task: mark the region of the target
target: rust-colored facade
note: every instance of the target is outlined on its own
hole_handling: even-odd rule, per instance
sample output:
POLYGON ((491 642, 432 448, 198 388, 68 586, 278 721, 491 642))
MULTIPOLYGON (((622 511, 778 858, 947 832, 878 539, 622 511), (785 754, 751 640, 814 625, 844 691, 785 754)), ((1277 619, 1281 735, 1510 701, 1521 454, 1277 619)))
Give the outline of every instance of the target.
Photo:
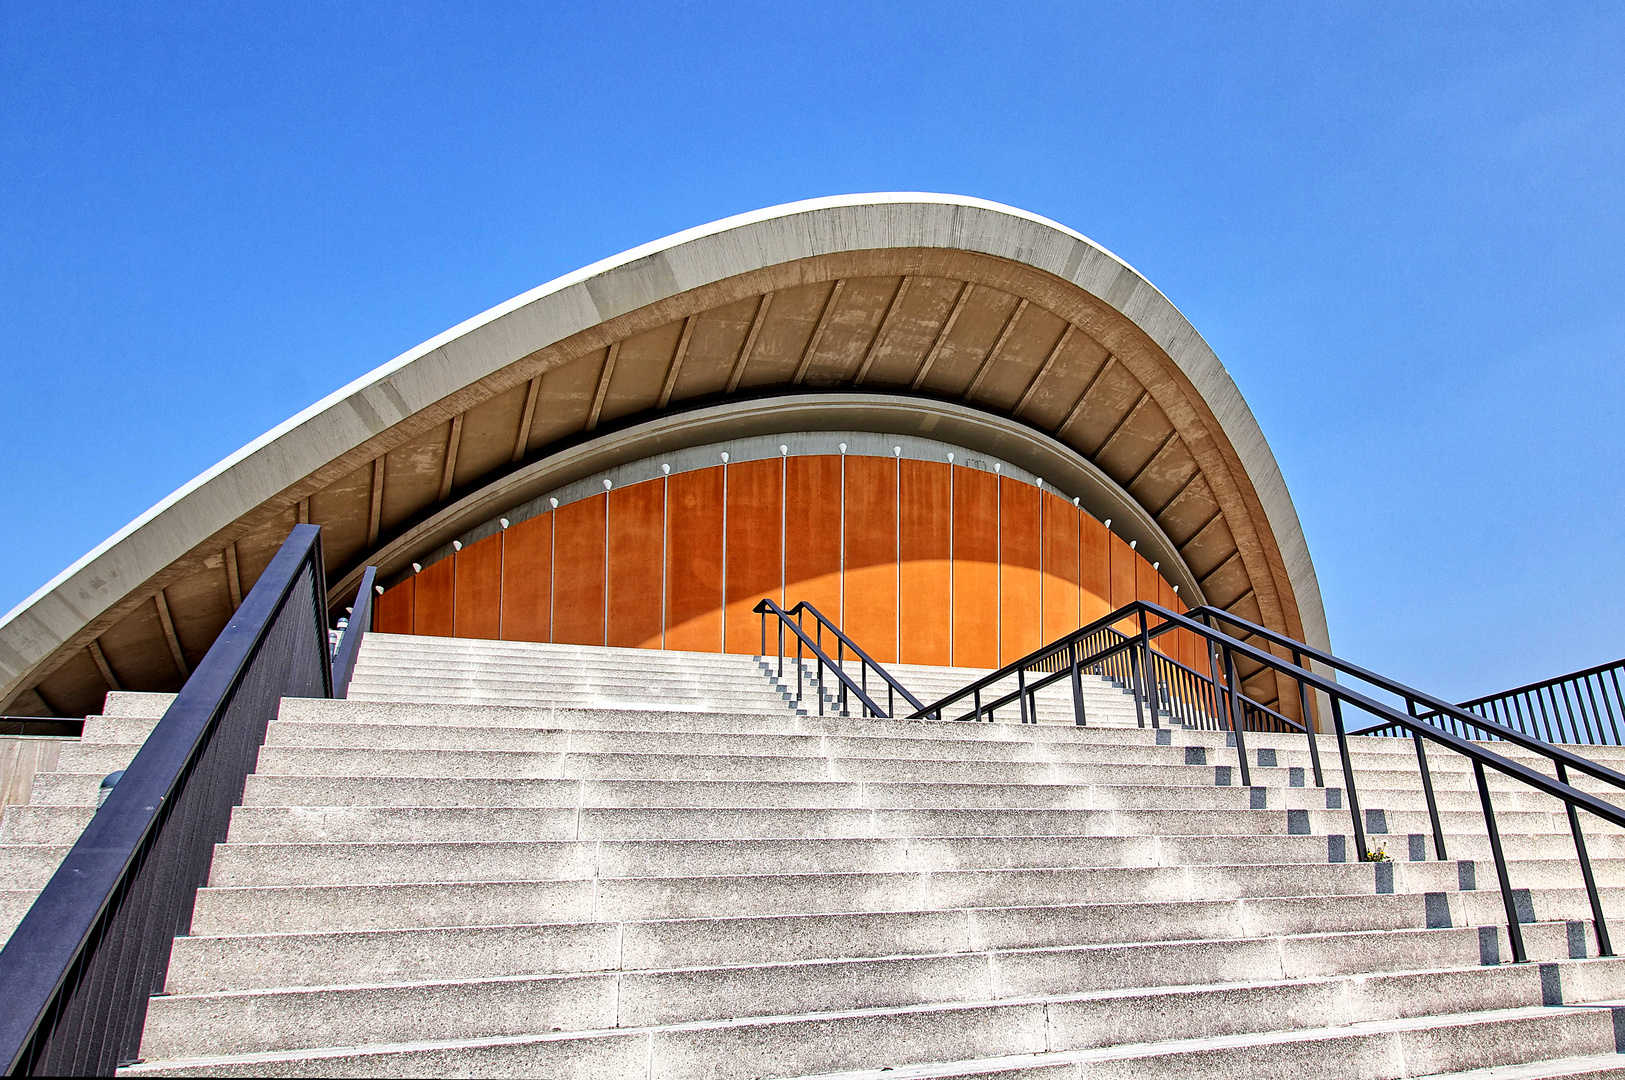
MULTIPOLYGON (((386 590, 375 606, 374 630, 395 633, 743 653, 760 650, 760 618, 750 610, 765 596, 786 606, 809 600, 881 662, 996 668, 1137 598, 1185 610, 1173 588, 1152 565, 1093 516, 1039 484, 957 464, 886 457, 812 454, 718 465, 671 474, 580 498, 471 543, 386 590)), ((1158 646, 1194 668, 1206 667, 1198 646, 1164 638, 1158 646)))

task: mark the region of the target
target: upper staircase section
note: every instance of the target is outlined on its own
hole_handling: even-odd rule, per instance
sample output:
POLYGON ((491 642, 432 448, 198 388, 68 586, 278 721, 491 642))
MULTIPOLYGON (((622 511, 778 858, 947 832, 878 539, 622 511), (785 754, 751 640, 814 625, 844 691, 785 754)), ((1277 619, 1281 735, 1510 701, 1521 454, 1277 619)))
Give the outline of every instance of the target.
MULTIPOLYGON (((816 713, 821 689, 826 713, 839 713, 838 688, 830 672, 820 687, 815 663, 803 659, 803 701, 796 709, 796 661, 789 657, 780 676, 776 657, 429 637, 371 633, 364 638, 347 696, 353 699, 447 704, 759 714, 816 713)), ((1138 725, 1132 696, 1109 679, 1090 675, 1082 681, 1089 724, 1116 727, 1138 725)), ((922 699, 933 700, 988 674, 984 669, 891 664, 889 672, 922 699)), ((1037 694, 1037 718, 1039 723, 1075 725, 1070 688, 1058 684, 1037 694)), ((857 661, 847 660, 848 672, 859 678, 857 661)))

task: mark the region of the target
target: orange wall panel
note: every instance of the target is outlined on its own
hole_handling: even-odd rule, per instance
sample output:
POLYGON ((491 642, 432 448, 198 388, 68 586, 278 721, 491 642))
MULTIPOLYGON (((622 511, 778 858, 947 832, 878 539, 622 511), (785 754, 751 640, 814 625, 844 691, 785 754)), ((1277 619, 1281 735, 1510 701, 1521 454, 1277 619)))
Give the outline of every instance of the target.
POLYGON ((451 637, 453 632, 453 611, 455 564, 454 559, 442 559, 416 575, 414 595, 414 633, 421 635, 451 637))
POLYGON ((381 595, 375 596, 372 630, 379 633, 410 634, 414 632, 413 612, 415 575, 388 589, 381 595))
POLYGON ((838 454, 788 458, 785 467, 785 608, 804 600, 811 603, 830 620, 840 625, 841 509, 841 459, 838 454))
POLYGON ((899 663, 945 665, 949 663, 950 603, 950 466, 945 463, 905 460, 901 462, 900 514, 901 634, 899 663))
POLYGON ((1040 571, 1043 539, 1040 520, 1041 492, 1035 486, 1000 476, 999 481, 1000 507, 1000 664, 1011 663, 1041 646, 1042 622, 1040 571))
POLYGON ((723 534, 722 467, 718 466, 670 476, 667 500, 667 649, 714 652, 722 649, 722 538, 723 534))
MULTIPOLYGON (((1156 594, 1150 601, 1171 610, 1173 609, 1174 594, 1169 583, 1158 575, 1155 587, 1156 594)), ((1157 651, 1177 659, 1180 655, 1176 631, 1156 639, 1153 646, 1157 651)))
POLYGON ((725 615, 725 648, 728 652, 754 654, 761 648, 762 618, 751 610, 765 597, 780 603, 782 475, 784 466, 778 458, 729 465, 727 480, 727 607, 725 615))
POLYGON ((605 495, 599 494, 562 506, 554 511, 556 529, 555 538, 553 615, 553 642, 604 645, 605 553, 605 495))
MULTIPOLYGON (((1137 557, 1126 541, 1113 532, 1108 538, 1110 557, 1110 610, 1115 610, 1133 602, 1136 598, 1136 571, 1137 557)), ((1132 634, 1138 632, 1138 620, 1125 620, 1113 626, 1121 632, 1132 634)))
POLYGON ((1111 603, 1110 546, 1111 535, 1101 522, 1087 514, 1082 514, 1079 521, 1079 591, 1080 625, 1086 625, 1108 614, 1113 608, 1111 603))
POLYGON ((608 644, 612 646, 656 648, 661 647, 663 530, 664 524, 664 481, 656 479, 608 492, 608 571, 608 644))
POLYGON ((1079 556, 1078 533, 1080 511, 1068 501, 1050 493, 1043 493, 1042 498, 1043 537, 1042 638, 1044 643, 1050 642, 1079 627, 1079 556))
POLYGON ((897 460, 889 458, 848 456, 846 462, 845 509, 846 528, 844 621, 841 628, 876 661, 883 663, 895 662, 897 646, 897 460))
POLYGON ((499 532, 467 546, 453 556, 455 564, 454 633, 456 637, 494 639, 500 637, 500 626, 503 560, 502 556, 503 534, 499 532))
POLYGON ((547 641, 551 639, 552 567, 554 515, 550 513, 530 518, 514 525, 503 534, 503 576, 501 629, 504 640, 547 641))
POLYGON ((953 470, 953 636, 951 664, 992 669, 999 666, 998 542, 999 538, 997 477, 993 474, 957 466, 953 470))

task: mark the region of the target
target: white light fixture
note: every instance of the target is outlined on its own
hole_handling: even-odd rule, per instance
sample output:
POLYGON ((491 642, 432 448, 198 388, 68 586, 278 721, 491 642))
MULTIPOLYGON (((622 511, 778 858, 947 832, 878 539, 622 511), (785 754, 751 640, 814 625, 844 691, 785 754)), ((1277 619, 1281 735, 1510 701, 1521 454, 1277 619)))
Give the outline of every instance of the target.
POLYGON ((499 519, 500 527, 504 530, 508 529, 511 524, 509 519, 504 517, 499 519))
POLYGON ((549 501, 552 508, 556 510, 559 506, 559 502, 557 498, 550 498, 549 501))
POLYGON ((1131 540, 1129 545, 1132 551, 1137 548, 1137 540, 1131 540))
POLYGON ((848 448, 846 443, 843 442, 839 444, 839 449, 841 454, 846 454, 848 448))
POLYGON ((726 452, 722 452, 720 455, 722 461, 725 465, 729 460, 729 454, 726 452))
POLYGON ((1108 518, 1104 520, 1104 526, 1108 529, 1110 529, 1112 524, 1112 519, 1108 518))
POLYGON ((781 456, 788 456, 788 446, 785 444, 781 444, 779 448, 781 452, 781 456))
POLYGON ((955 457, 954 453, 950 452, 947 455, 947 460, 951 465, 953 462, 955 457))
POLYGON ((995 473, 1002 473, 1002 463, 994 463, 994 469, 995 473))
POLYGON ((463 546, 460 541, 455 540, 452 542, 452 546, 455 552, 459 552, 462 550, 463 546))
POLYGON ((1179 585, 1175 585, 1171 587, 1173 592, 1176 596, 1178 594, 1180 587, 1179 585))
POLYGON ((418 563, 414 561, 411 565, 414 573, 421 573, 423 567, 418 563))
POLYGON ((610 490, 612 486, 612 483, 610 479, 606 478, 602 482, 603 486, 606 491, 610 490))
POLYGON ((1073 501, 1075 508, 1081 507, 1081 497, 1075 497, 1073 501))
POLYGON ((375 590, 378 595, 383 595, 385 591, 383 586, 375 585, 375 590))
POLYGON ((894 455, 900 458, 902 450, 901 446, 894 446, 894 455))
POLYGON ((1154 571, 1160 570, 1160 561, 1158 561, 1153 563, 1153 567, 1154 571))
POLYGON ((661 467, 663 474, 669 475, 671 471, 671 466, 667 463, 663 463, 661 467))

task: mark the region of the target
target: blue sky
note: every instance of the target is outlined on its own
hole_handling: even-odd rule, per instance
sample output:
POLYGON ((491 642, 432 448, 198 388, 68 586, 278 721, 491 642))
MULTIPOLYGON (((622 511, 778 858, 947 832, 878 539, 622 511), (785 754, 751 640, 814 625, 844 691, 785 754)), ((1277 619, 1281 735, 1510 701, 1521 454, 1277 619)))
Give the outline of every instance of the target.
POLYGON ((1079 229, 1135 265, 1170 297, 1215 347, 1263 424, 1297 503, 1322 582, 1336 651, 1444 695, 1464 697, 1625 654, 1616 601, 1625 585, 1625 209, 1625 7, 1601 4, 911 5, 529 5, 513 4, 55 5, 0 3, 0 462, 7 527, 0 531, 0 609, 5 609, 194 474, 333 389, 435 333, 562 272, 668 233, 745 210, 817 195, 880 190, 950 191, 1012 203, 1079 229))

